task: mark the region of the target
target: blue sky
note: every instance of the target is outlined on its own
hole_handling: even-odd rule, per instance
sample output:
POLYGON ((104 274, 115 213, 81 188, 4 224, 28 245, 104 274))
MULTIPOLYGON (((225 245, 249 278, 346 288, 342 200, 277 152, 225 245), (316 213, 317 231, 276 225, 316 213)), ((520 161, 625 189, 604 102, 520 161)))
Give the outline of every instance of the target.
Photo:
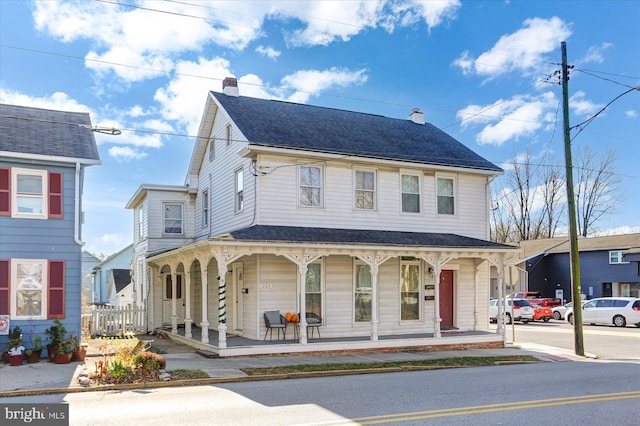
MULTIPOLYGON (((510 161, 528 151, 535 164, 563 163, 561 86, 549 83, 547 76, 560 68, 562 40, 567 42, 568 62, 574 66, 569 84, 571 125, 593 116, 618 95, 640 84, 640 1, 404 1, 137 1, 133 0, 35 1, 1 0, 0 5, 0 103, 89 112, 95 125, 122 129, 121 136, 95 135, 103 164, 86 170, 84 200, 86 220, 82 237, 89 252, 111 254, 132 242, 132 212, 123 208, 141 183, 182 185, 208 90, 221 91, 221 80, 229 75, 238 78, 240 95, 271 98, 404 118, 417 106, 432 123, 494 163, 508 170, 510 161)), ((618 156, 615 171, 621 182, 615 213, 596 224, 603 233, 640 232, 640 91, 632 91, 614 102, 574 139, 574 148, 587 146, 599 154, 613 149, 618 156)))

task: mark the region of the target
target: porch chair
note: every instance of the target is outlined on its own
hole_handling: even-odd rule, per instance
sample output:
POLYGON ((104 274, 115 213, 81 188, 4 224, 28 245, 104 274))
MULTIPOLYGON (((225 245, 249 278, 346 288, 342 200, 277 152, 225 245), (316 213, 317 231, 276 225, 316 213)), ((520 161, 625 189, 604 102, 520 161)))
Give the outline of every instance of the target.
POLYGON ((306 318, 307 326, 307 330, 308 332, 310 327, 311 329, 311 338, 313 338, 314 333, 314 329, 318 331, 319 338, 321 338, 319 327, 322 325, 322 320, 320 316, 316 314, 311 312, 308 312, 305 314, 306 318))
POLYGON ((267 333, 270 333, 270 340, 272 340, 272 333, 273 329, 277 329, 278 337, 281 329, 283 333, 283 339, 286 340, 286 333, 287 321, 285 317, 279 313, 281 311, 265 311, 263 315, 265 323, 266 329, 265 335, 263 340, 266 340, 267 333))

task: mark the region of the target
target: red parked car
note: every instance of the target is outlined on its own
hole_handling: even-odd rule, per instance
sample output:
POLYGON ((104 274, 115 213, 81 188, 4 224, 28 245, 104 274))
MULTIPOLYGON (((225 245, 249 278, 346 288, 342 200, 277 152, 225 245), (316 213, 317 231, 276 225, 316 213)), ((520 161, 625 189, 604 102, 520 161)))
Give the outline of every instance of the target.
POLYGON ((553 314, 552 308, 548 306, 542 306, 535 304, 530 304, 534 310, 534 316, 533 321, 537 321, 542 320, 545 322, 547 322, 554 317, 553 314))

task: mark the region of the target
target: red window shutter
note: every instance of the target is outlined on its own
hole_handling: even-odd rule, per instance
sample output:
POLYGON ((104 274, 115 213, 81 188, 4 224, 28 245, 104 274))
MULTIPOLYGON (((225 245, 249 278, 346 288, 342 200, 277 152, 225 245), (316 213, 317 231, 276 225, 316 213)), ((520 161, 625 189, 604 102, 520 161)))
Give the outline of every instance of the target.
POLYGON ((10 208, 11 206, 11 193, 10 189, 11 179, 11 168, 0 168, 0 216, 10 216, 11 212, 10 208))
POLYGON ((49 207, 49 218, 63 218, 63 174, 58 172, 49 172, 49 197, 48 201, 49 207))
POLYGON ((48 307, 47 319, 64 318, 65 308, 65 261, 53 261, 49 261, 49 266, 48 307))
POLYGON ((10 286, 9 282, 10 278, 10 260, 0 260, 0 314, 5 315, 9 315, 10 311, 10 286))

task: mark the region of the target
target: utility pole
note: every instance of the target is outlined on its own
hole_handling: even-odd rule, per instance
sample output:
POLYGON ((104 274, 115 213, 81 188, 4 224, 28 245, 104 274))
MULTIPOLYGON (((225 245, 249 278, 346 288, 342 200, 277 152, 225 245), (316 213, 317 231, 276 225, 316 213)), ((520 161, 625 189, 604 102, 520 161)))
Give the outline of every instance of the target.
POLYGON ((572 292, 572 299, 574 326, 574 346, 576 355, 584 356, 583 332, 582 323, 582 305, 580 295, 580 277, 579 254, 577 231, 576 209, 575 204, 572 165, 571 142, 571 131, 569 123, 568 70, 566 48, 566 42, 561 42, 562 56, 562 77, 564 134, 566 181, 566 191, 567 189, 570 241, 570 260, 572 292))

